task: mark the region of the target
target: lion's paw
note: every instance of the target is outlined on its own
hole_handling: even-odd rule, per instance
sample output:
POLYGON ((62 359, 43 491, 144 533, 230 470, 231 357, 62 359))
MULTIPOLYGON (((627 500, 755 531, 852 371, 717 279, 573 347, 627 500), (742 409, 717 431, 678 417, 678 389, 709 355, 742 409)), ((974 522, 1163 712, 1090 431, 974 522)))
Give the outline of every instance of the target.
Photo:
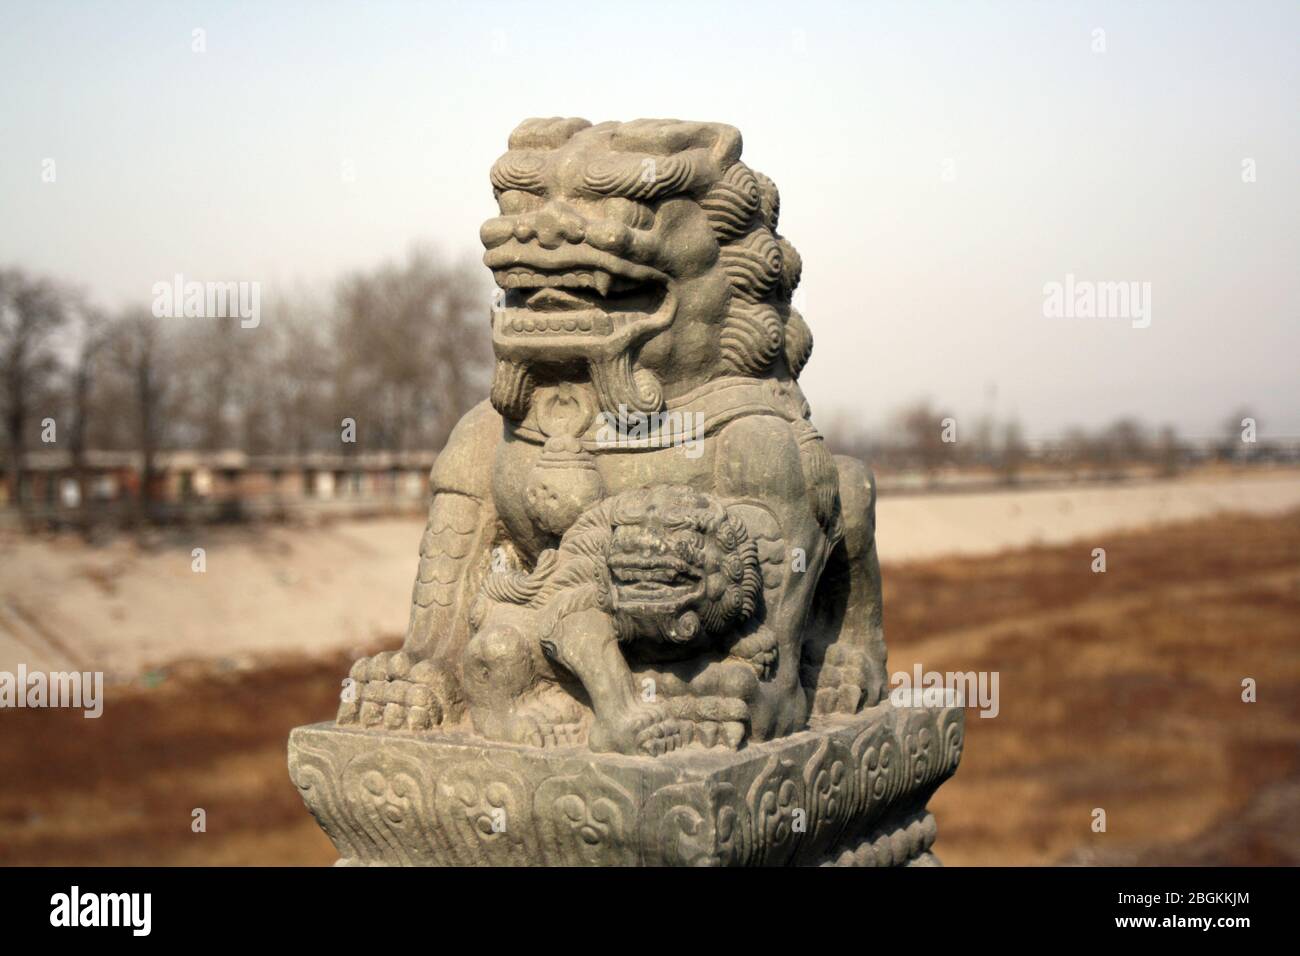
POLYGON ((591 729, 589 743, 593 751, 657 756, 690 747, 709 749, 717 747, 733 751, 739 749, 747 736, 749 715, 744 701, 720 697, 681 697, 654 703, 638 703, 617 722, 596 722, 591 729))
POLYGON ((458 720, 462 708, 458 679, 446 664, 426 660, 413 663, 406 653, 398 651, 381 653, 357 661, 351 668, 349 685, 345 689, 337 717, 337 724, 385 728, 391 730, 427 731, 433 727, 458 720))
POLYGON ((681 742, 681 721, 671 715, 663 704, 638 702, 611 719, 595 719, 589 735, 589 748, 595 752, 616 752, 631 755, 642 753, 657 755, 675 749, 681 742))
POLYGON ((706 721, 695 723, 695 742, 698 746, 708 749, 717 747, 733 751, 738 750, 746 737, 747 725, 741 721, 706 721))
POLYGON ((827 649, 824 661, 818 670, 815 681, 812 708, 813 714, 856 713, 863 703, 866 688, 870 686, 873 670, 869 656, 861 649, 833 645, 827 649))
POLYGON ((579 721, 538 709, 499 715, 491 714, 480 714, 475 717, 475 725, 487 739, 542 748, 550 748, 574 745, 582 741, 583 724, 579 721))

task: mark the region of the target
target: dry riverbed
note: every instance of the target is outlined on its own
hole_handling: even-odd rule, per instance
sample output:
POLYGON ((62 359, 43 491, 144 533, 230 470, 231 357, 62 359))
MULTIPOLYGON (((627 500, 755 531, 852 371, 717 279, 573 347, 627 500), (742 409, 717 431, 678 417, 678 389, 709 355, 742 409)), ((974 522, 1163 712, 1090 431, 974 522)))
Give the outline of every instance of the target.
MULTIPOLYGON (((0 540, 0 669, 98 670, 112 679, 130 679, 173 661, 202 657, 234 666, 269 655, 332 656, 399 637, 405 629, 422 517, 335 522, 318 526, 210 527, 154 534, 145 540, 121 537, 94 547, 69 534, 28 539, 8 532, 0 540), (203 573, 195 572, 195 548, 203 549, 203 573)), ((1040 544, 1078 543, 1088 549, 1105 546, 1112 533, 1229 512, 1272 515, 1300 506, 1300 472, 1272 471, 1255 475, 1059 489, 882 497, 878 507, 879 546, 885 564, 955 555, 985 555, 1040 544)))
MULTIPOLYGON (((1107 573, 1092 573, 1089 542, 893 563, 885 570, 886 614, 891 670, 997 671, 1000 713, 989 720, 970 710, 962 768, 931 802, 940 824, 937 851, 948 864, 1155 863, 1219 864, 1300 863, 1300 510, 1280 516, 1218 516, 1149 530, 1107 533, 1107 573), (1258 702, 1243 703, 1240 684, 1248 676, 1258 683, 1258 702), (1098 808, 1108 815, 1105 834, 1091 829, 1098 808)), ((69 710, 0 712, 0 864, 327 864, 335 856, 286 777, 284 744, 291 726, 331 717, 353 651, 340 646, 400 630, 401 612, 335 642, 282 641, 271 655, 232 659, 223 648, 197 646, 204 659, 160 668, 109 688, 103 717, 93 721, 69 710), (193 810, 206 811, 207 832, 192 831, 193 810)), ((324 627, 341 596, 323 585, 307 599, 279 612, 286 629, 299 619, 324 627)), ((390 563, 406 577, 412 560, 369 553, 363 574, 378 579, 390 563)), ((329 562, 341 561, 349 529, 320 529, 329 562)))

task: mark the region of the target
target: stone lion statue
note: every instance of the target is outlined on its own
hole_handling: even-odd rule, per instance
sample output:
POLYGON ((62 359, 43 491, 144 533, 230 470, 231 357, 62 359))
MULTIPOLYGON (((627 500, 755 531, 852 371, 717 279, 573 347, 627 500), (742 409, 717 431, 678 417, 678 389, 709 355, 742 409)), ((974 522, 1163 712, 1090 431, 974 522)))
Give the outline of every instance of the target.
POLYGON ((481 227, 485 262, 500 289, 490 317, 496 366, 489 400, 464 415, 438 459, 403 648, 357 661, 337 722, 423 733, 453 728, 512 743, 655 755, 683 747, 738 747, 801 730, 813 714, 852 713, 883 699, 885 670, 872 477, 859 461, 828 454, 797 381, 812 351, 812 334, 791 301, 800 277, 800 256, 777 231, 780 201, 774 183, 742 162, 740 132, 725 124, 663 120, 600 123, 556 118, 522 122, 490 174, 499 214, 481 227))

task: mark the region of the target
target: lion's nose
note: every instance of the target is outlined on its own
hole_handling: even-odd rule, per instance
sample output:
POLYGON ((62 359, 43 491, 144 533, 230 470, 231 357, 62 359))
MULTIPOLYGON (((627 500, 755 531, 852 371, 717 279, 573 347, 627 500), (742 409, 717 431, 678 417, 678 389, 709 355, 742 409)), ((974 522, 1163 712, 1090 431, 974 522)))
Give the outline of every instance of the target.
POLYGON ((480 228, 480 239, 484 247, 490 250, 508 241, 514 235, 515 222, 508 217, 500 216, 487 220, 480 228))
POLYGON ((543 248, 554 249, 565 243, 581 243, 587 238, 588 222, 582 214, 572 208, 558 204, 551 204, 541 210, 513 215, 502 215, 484 223, 480 231, 480 237, 485 247, 491 250, 512 238, 520 243, 527 243, 535 239, 543 248))
POLYGON ((513 227, 513 237, 520 242, 526 242, 532 239, 536 233, 534 226, 533 217, 521 216, 515 220, 513 227))
POLYGON ((548 249, 557 248, 566 242, 577 243, 585 239, 585 220, 573 209, 553 204, 541 210, 533 216, 532 229, 539 244, 548 249))

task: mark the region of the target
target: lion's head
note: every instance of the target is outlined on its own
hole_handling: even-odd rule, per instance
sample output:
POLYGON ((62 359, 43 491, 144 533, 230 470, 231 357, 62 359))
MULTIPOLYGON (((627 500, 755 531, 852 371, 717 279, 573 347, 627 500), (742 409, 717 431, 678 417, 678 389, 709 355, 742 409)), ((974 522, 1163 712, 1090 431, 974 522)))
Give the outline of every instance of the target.
POLYGON ((493 316, 493 342, 497 363, 492 402, 507 419, 523 420, 538 379, 588 375, 603 410, 658 411, 667 388, 681 393, 722 375, 798 375, 811 350, 811 334, 790 302, 801 268, 795 248, 776 233, 779 199, 775 184, 740 161, 741 136, 725 124, 651 120, 593 125, 582 119, 526 120, 510 136, 509 149, 492 168, 491 178, 501 215, 483 224, 484 260, 503 292, 493 316))

